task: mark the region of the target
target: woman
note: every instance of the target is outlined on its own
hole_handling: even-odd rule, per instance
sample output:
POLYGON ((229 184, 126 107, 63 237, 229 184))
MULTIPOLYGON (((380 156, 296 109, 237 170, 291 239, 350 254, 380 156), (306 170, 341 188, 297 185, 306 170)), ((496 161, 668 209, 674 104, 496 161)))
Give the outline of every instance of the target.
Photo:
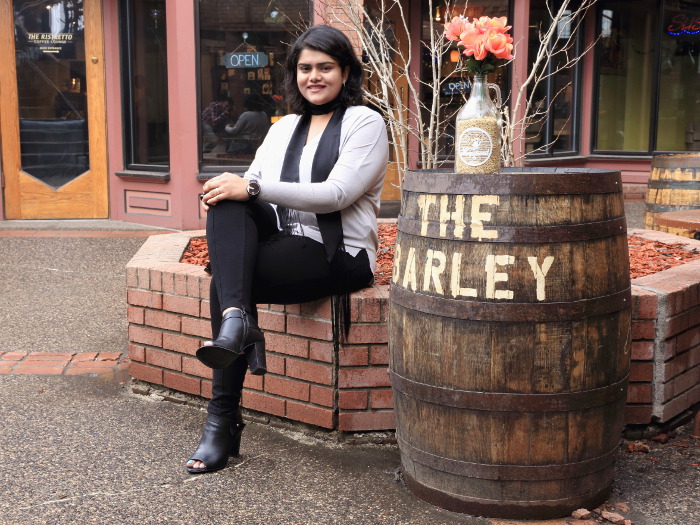
POLYGON ((379 114, 362 105, 363 70, 348 39, 341 31, 327 26, 315 26, 304 33, 293 43, 286 61, 285 90, 293 114, 285 116, 271 127, 244 179, 227 172, 211 179, 203 187, 202 205, 207 212, 207 236, 212 270, 211 311, 213 339, 199 349, 196 357, 214 369, 211 401, 208 406, 208 416, 198 448, 186 465, 190 473, 211 472, 225 467, 230 455, 237 456, 243 427, 239 406, 243 382, 248 364, 252 373, 264 373, 264 337, 257 325, 255 303, 293 304, 331 296, 344 296, 344 301, 334 300, 334 336, 336 340, 344 317, 346 331, 349 320, 348 293, 371 285, 377 249, 377 217, 388 156, 388 142, 385 126, 379 114))

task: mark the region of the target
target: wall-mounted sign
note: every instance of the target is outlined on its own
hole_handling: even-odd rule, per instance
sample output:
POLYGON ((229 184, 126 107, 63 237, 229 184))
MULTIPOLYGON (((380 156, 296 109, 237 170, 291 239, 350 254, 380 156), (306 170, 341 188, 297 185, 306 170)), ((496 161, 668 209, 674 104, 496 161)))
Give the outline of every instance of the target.
POLYGON ((269 62, 268 55, 267 53, 257 52, 242 52, 240 53, 228 53, 222 56, 222 63, 225 67, 230 69, 247 68, 259 68, 267 66, 269 62))

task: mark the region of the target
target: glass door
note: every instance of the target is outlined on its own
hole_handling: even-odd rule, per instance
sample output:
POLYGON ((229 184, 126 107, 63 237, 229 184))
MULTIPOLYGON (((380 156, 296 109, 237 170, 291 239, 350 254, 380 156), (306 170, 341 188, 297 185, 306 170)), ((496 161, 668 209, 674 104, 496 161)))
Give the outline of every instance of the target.
POLYGON ((100 0, 0 0, 2 44, 0 48, 0 91, 4 93, 0 105, 2 121, 2 150, 5 179, 5 206, 7 219, 72 218, 106 218, 108 214, 105 126, 103 45, 100 0))

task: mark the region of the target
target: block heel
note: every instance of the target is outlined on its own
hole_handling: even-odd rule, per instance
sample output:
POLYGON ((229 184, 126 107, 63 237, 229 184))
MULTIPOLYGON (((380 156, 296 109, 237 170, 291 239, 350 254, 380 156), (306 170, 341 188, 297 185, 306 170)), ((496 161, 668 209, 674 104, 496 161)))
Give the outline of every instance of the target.
POLYGON ((245 350, 249 370, 252 375, 263 375, 267 372, 266 363, 265 342, 264 340, 253 343, 253 345, 249 345, 245 350))

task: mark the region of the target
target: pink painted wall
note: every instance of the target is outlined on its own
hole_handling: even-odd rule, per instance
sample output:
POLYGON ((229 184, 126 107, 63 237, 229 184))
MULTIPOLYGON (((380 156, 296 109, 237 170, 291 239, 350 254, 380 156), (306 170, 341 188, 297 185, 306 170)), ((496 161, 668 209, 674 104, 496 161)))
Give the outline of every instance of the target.
POLYGON ((120 214, 123 210, 123 198, 120 203, 119 196, 123 196, 123 190, 119 187, 120 180, 114 176, 114 172, 123 170, 123 154, 121 102, 119 36, 119 18, 117 0, 108 0, 103 3, 105 51, 105 75, 107 134, 108 173, 110 218, 114 219, 125 220, 120 214))

